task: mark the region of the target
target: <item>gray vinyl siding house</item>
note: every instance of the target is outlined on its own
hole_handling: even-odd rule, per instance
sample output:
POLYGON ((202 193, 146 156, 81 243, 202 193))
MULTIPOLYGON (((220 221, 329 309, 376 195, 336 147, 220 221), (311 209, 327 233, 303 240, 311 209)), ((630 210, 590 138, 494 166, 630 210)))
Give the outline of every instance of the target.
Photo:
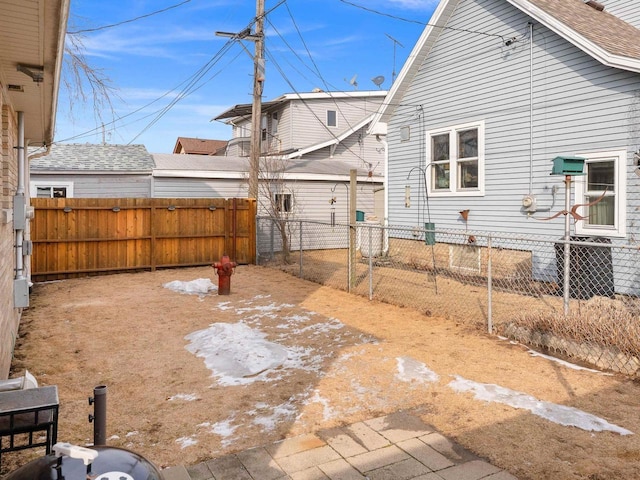
POLYGON ((48 155, 30 161, 31 177, 31 186, 30 191, 32 197, 54 197, 58 196, 84 198, 130 198, 151 196, 151 175, 154 165, 152 157, 143 145, 79 144, 55 144, 48 155))
MULTIPOLYGON (((630 244, 638 240, 640 221, 640 177, 638 173, 640 127, 640 1, 602 0, 604 12, 577 0, 442 0, 403 68, 370 132, 386 135, 388 146, 387 222, 392 225, 422 228, 428 220, 438 229, 467 230, 482 233, 516 233, 527 238, 542 234, 562 238, 564 231, 563 217, 548 221, 537 220, 562 211, 565 203, 564 175, 551 175, 553 159, 558 156, 586 157, 585 169, 592 174, 573 177, 571 205, 588 203, 603 194, 603 204, 577 210, 588 218, 572 223, 572 235, 605 238, 615 243, 630 244), (407 187, 413 197, 410 208, 404 207, 407 187), (535 202, 532 208, 524 203, 527 197, 535 202), (465 223, 459 212, 469 210, 465 223)), ((637 292, 637 286, 625 285, 618 289, 637 292)), ((534 269, 555 269, 555 265, 534 265, 534 269)))
MULTIPOLYGON (((373 137, 367 135, 367 128, 373 117, 379 110, 387 92, 382 91, 318 92, 287 94, 262 104, 262 134, 261 153, 268 156, 276 156, 293 161, 310 159, 314 160, 331 161, 336 160, 357 169, 365 169, 381 179, 384 171, 384 153, 379 142, 373 137)), ((231 108, 216 117, 215 120, 223 120, 232 127, 232 138, 228 144, 227 155, 245 157, 249 156, 249 144, 251 133, 251 104, 241 104, 231 108)))

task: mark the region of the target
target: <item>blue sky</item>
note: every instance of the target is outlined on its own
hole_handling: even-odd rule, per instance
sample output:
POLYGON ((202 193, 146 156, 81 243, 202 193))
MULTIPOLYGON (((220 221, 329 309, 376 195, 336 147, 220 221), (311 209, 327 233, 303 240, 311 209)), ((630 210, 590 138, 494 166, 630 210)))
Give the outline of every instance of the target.
MULTIPOLYGON (((251 24, 256 14, 256 0, 191 0, 164 12, 112 27, 77 34, 82 42, 87 63, 109 79, 116 92, 112 97, 116 115, 120 120, 113 122, 109 110, 103 109, 104 128, 95 116, 92 101, 82 101, 65 88, 61 88, 55 141, 67 143, 83 143, 144 144, 151 153, 171 153, 178 136, 228 140, 232 134, 229 126, 211 119, 237 103, 251 103, 253 64, 253 42, 244 42, 247 52, 237 42, 227 45, 229 39, 214 35, 216 31, 239 32, 251 24)), ((317 87, 326 90, 353 90, 350 80, 357 75, 357 90, 378 89, 371 79, 380 75, 386 78, 381 88, 389 90, 393 72, 399 72, 437 5, 437 0, 265 0, 266 72, 263 100, 269 100, 285 93, 308 92, 317 87)), ((180 4, 185 0, 71 0, 71 13, 68 31, 88 30, 123 22, 180 4)), ((63 70, 63 78, 70 78, 68 71, 63 70)))

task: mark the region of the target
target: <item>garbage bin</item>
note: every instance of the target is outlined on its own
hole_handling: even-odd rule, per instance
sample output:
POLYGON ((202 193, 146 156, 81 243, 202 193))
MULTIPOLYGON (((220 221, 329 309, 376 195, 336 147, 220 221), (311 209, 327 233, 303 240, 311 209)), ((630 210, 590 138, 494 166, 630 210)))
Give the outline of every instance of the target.
MULTIPOLYGON (((611 248, 611 239, 599 237, 570 237, 571 241, 594 243, 602 244, 602 247, 593 245, 570 245, 569 292, 570 298, 587 300, 595 296, 613 297, 615 293, 611 248)), ((556 243, 555 248, 559 293, 564 296, 564 243, 556 243)))
POLYGON ((383 230, 381 225, 378 221, 368 220, 359 226, 360 238, 360 249, 362 256, 367 258, 371 257, 375 258, 381 256, 383 251, 383 230))
POLYGON ((356 221, 359 222, 364 222, 365 220, 365 213, 364 211, 356 210, 356 221))

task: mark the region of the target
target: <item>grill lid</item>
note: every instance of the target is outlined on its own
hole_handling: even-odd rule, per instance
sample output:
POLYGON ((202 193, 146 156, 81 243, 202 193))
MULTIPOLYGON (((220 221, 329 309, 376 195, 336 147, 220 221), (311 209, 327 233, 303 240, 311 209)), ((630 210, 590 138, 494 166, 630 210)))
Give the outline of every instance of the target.
POLYGON ((5 480, 61 480, 85 480, 89 477, 96 480, 162 480, 162 475, 152 463, 140 455, 122 448, 101 446, 85 448, 77 447, 81 451, 90 451, 79 453, 60 453, 60 449, 55 449, 60 445, 68 446, 70 444, 55 444, 54 449, 60 456, 53 454, 46 455, 30 462, 8 475, 5 480))

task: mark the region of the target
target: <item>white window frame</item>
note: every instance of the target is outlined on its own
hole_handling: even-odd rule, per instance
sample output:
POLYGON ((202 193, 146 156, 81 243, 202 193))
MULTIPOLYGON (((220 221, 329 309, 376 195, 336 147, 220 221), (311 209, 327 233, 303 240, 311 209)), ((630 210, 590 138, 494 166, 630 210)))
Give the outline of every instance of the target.
POLYGON ((29 193, 31 198, 37 198, 37 188, 66 188, 66 198, 73 198, 73 182, 43 181, 30 181, 29 187, 30 191, 29 193))
POLYGON ((477 122, 462 124, 444 128, 431 130, 426 133, 426 143, 427 175, 428 179, 427 184, 427 189, 430 196, 459 197, 476 197, 485 195, 485 121, 479 121, 477 122), (458 132, 476 128, 478 132, 478 187, 471 189, 464 189, 458 188, 458 165, 459 161, 458 157, 457 136, 458 132), (432 182, 435 171, 435 165, 431 160, 431 137, 444 134, 449 134, 449 152, 450 156, 449 161, 449 189, 434 189, 432 182))
MULTIPOLYGON (((626 236, 626 209, 627 205, 626 194, 626 186, 627 180, 626 176, 627 156, 627 150, 619 150, 617 151, 594 152, 577 154, 578 156, 586 158, 585 173, 587 172, 589 163, 593 162, 609 160, 614 160, 615 169, 614 176, 616 182, 615 191, 611 193, 615 195, 615 218, 613 226, 589 226, 585 220, 576 220, 575 227, 575 231, 577 235, 581 235, 622 238, 626 236)), ((589 202, 586 198, 587 175, 574 176, 575 182, 575 204, 580 204, 589 202)), ((586 215, 588 209, 584 207, 579 207, 576 212, 581 215, 586 215)))
POLYGON ((332 110, 328 109, 326 112, 326 123, 327 127, 334 128, 338 127, 338 119, 337 110, 332 110), (331 126, 329 116, 330 113, 334 113, 333 114, 335 118, 335 124, 331 126))

